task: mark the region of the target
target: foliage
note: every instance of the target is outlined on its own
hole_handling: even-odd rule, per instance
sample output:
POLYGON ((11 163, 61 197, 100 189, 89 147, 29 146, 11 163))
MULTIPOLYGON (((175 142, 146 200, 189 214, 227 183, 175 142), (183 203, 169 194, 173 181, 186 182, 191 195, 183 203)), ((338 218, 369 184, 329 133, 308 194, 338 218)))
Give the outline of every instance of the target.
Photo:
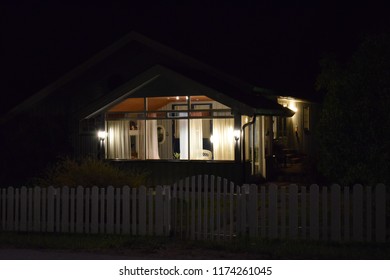
POLYGON ((389 113, 390 103, 390 38, 386 35, 366 38, 351 58, 343 64, 332 57, 324 58, 321 62, 322 71, 317 80, 318 89, 326 92, 318 133, 320 143, 319 169, 328 179, 345 184, 362 183, 360 184, 390 183, 389 167, 390 151, 390 117, 389 113))
POLYGON ((69 139, 69 133, 67 129, 66 121, 59 117, 51 115, 39 116, 34 116, 26 114, 22 114, 5 123, 1 123, 1 128, 4 133, 0 139, 0 144, 2 148, 2 153, 0 159, 0 183, 2 186, 11 185, 18 185, 25 184, 31 177, 36 176, 45 169, 48 164, 53 164, 59 156, 69 154, 72 148, 69 139))
POLYGON ((53 166, 47 169, 43 177, 41 178, 37 178, 34 183, 40 186, 61 186, 76 187, 80 185, 82 186, 89 187, 95 186, 104 187, 108 186, 121 187, 127 185, 131 187, 138 187, 142 185, 146 185, 149 174, 148 172, 139 170, 127 170, 116 167, 106 162, 90 158, 86 158, 80 161, 77 161, 67 158, 61 160, 53 166))

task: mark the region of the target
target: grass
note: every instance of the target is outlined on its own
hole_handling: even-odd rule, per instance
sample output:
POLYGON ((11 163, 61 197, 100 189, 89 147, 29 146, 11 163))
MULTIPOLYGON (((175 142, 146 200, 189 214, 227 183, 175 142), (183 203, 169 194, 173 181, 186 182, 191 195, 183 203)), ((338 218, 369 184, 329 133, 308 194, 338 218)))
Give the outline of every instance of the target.
POLYGON ((223 259, 226 254, 230 254, 230 258, 235 258, 240 259, 244 258, 269 259, 374 259, 390 259, 390 243, 377 244, 349 243, 344 244, 324 242, 294 241, 267 240, 261 239, 237 239, 230 242, 217 241, 180 241, 167 237, 136 237, 121 235, 54 234, 18 233, 12 233, 2 232, 0 235, 0 248, 46 249, 55 250, 85 251, 99 253, 106 253, 122 255, 137 251, 144 259, 158 251, 169 251, 178 250, 183 253, 193 254, 194 250, 198 254, 193 256, 202 260, 202 256, 210 258, 210 252, 216 252, 219 254, 214 254, 216 259, 223 259))

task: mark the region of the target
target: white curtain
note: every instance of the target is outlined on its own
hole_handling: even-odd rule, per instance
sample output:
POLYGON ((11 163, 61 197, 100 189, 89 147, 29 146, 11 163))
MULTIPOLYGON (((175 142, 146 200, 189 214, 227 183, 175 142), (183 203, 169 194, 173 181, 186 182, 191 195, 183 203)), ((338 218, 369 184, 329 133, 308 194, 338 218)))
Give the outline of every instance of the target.
POLYGON ((203 142, 202 119, 193 119, 191 120, 190 121, 190 159, 202 159, 203 157, 202 151, 203 149, 203 142))
MULTIPOLYGON (((190 152, 190 159, 194 160, 198 159, 202 159, 203 142, 202 119, 194 119, 190 120, 190 141, 188 141, 188 119, 182 119, 178 121, 179 125, 180 137, 180 159, 189 159, 188 152, 190 152)), ((186 113, 179 113, 182 114, 188 114, 186 113)))
POLYGON ((118 120, 114 121, 107 121, 108 135, 106 142, 107 144, 107 158, 112 159, 130 159, 131 155, 129 139, 129 121, 123 120, 118 120))
MULTIPOLYGON (((180 119, 179 121, 178 119, 179 127, 180 147, 180 159, 188 159, 188 120, 186 119, 180 119)), ((187 113, 179 113, 179 115, 186 114, 187 116, 187 113)))
POLYGON ((158 145, 157 124, 157 120, 147 120, 145 121, 139 121, 140 141, 140 148, 139 155, 140 159, 160 159, 158 151, 158 145))
POLYGON ((234 160, 234 146, 235 142, 234 137, 234 119, 213 119, 213 144, 214 160, 234 160))

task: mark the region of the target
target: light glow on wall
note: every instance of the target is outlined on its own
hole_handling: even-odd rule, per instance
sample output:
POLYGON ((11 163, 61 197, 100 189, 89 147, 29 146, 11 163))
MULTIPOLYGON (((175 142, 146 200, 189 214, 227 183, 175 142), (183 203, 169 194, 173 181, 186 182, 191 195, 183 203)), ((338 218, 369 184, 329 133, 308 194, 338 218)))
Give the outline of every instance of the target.
POLYGON ((295 112, 299 111, 298 110, 298 107, 297 109, 295 101, 290 101, 288 107, 289 109, 295 112))

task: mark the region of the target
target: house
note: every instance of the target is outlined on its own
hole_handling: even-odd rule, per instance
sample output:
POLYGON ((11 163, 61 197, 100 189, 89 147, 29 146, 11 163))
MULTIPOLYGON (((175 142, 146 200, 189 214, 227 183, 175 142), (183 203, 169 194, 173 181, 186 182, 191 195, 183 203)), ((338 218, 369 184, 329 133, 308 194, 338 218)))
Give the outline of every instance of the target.
POLYGON ((128 168, 147 169, 151 171, 151 184, 169 184, 182 177, 204 173, 218 175, 240 183, 255 177, 267 177, 273 161, 273 145, 274 139, 287 131, 287 127, 281 128, 276 120, 290 118, 294 115, 294 108, 283 103, 283 99, 273 100, 256 91, 254 86, 137 33, 132 32, 26 100, 9 112, 3 121, 10 123, 17 119, 22 122, 29 121, 38 135, 45 135, 46 149, 53 150, 59 149, 66 142, 69 147, 65 150, 76 158, 88 156, 100 158, 128 168), (61 136, 57 136, 42 119, 61 124, 61 136))

